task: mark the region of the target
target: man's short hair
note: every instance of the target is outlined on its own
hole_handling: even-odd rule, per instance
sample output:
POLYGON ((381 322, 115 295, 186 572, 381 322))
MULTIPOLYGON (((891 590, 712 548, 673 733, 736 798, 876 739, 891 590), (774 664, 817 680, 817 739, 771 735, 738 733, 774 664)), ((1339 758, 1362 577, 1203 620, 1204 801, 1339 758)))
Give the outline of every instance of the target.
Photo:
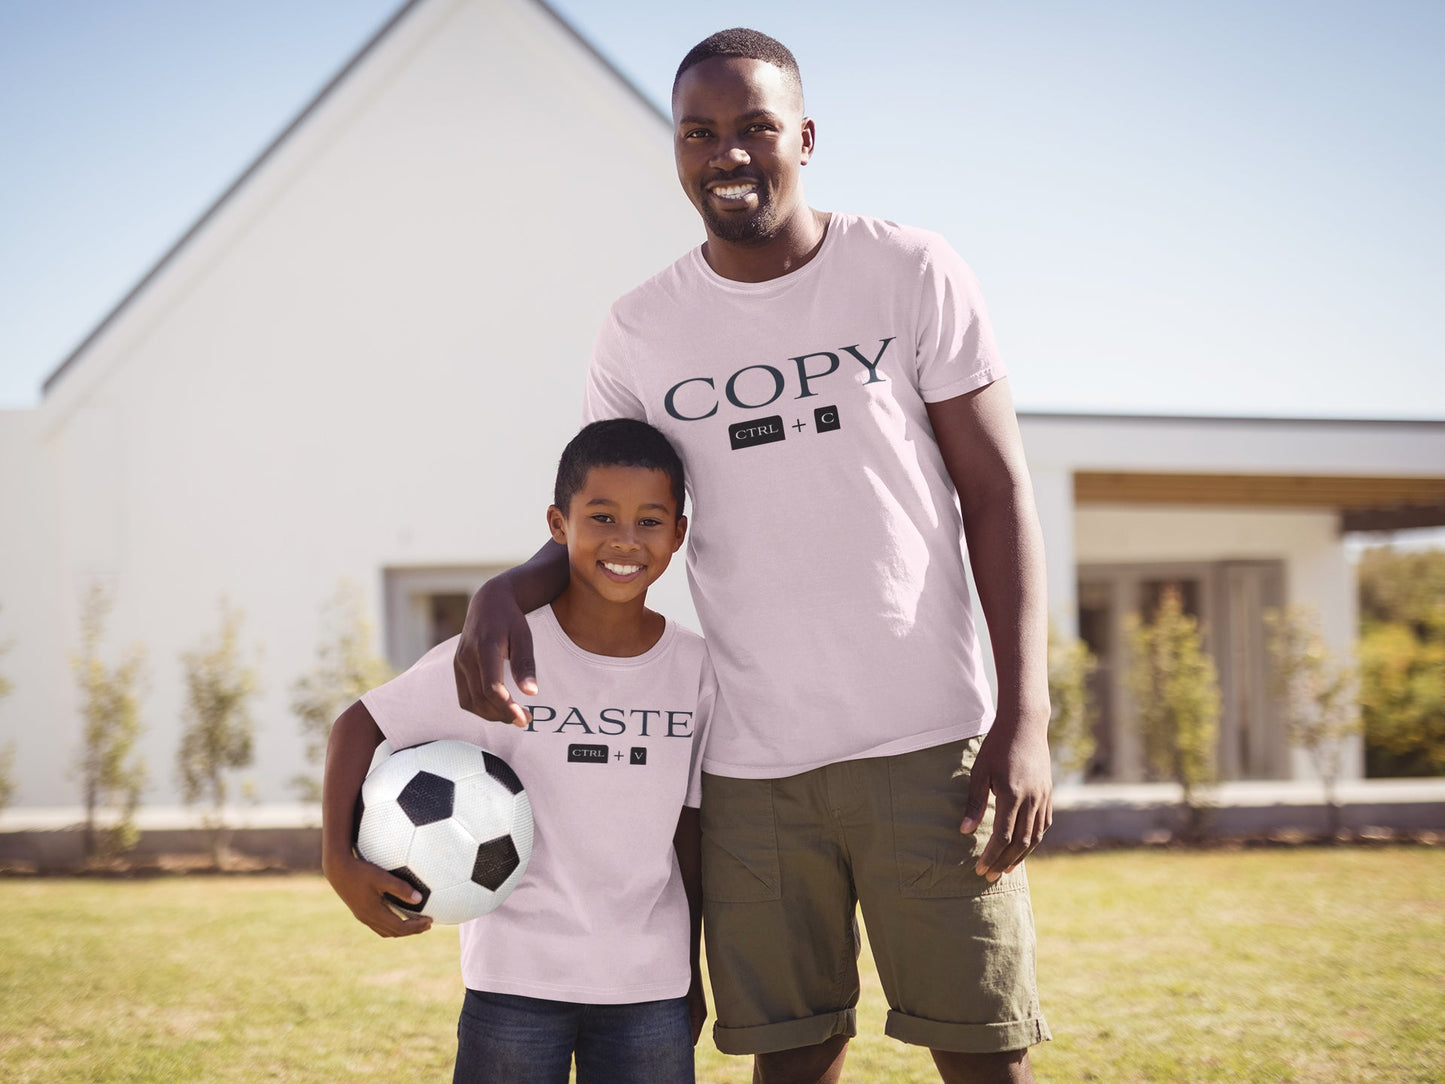
POLYGON ((756 30, 739 27, 716 32, 693 47, 683 59, 676 73, 672 91, 674 95, 684 73, 701 62, 718 57, 732 57, 756 60, 768 63, 780 69, 796 87, 801 99, 802 85, 800 70, 792 52, 780 42, 756 30))
POLYGON ((634 419, 620 418, 594 422, 584 427, 566 446, 559 460, 554 490, 554 504, 566 514, 573 496, 584 486, 589 471, 595 467, 621 466, 662 471, 668 476, 678 515, 683 515, 685 500, 685 482, 683 465, 674 447, 662 433, 648 423, 634 419))

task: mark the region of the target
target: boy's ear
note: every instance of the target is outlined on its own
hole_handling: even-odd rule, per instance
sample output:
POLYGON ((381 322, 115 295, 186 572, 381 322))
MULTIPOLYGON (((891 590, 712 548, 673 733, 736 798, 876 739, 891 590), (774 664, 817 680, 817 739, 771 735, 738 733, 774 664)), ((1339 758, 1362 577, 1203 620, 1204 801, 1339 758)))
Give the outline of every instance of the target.
POLYGON ((673 541, 672 552, 675 553, 680 549, 685 539, 688 523, 687 517, 684 515, 677 516, 675 536, 673 541))
POLYGON ((547 522, 549 530, 554 541, 563 545, 567 545, 566 526, 566 516, 557 506, 553 505, 548 507, 547 516, 547 522))

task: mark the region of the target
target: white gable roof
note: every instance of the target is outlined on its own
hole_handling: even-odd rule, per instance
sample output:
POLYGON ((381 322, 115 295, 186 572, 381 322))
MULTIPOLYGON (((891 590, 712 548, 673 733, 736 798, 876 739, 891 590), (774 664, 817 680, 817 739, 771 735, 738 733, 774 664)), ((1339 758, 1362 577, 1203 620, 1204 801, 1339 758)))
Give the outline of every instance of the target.
MULTIPOLYGON (((492 177, 512 185, 513 216, 555 187, 518 174, 517 151, 537 148, 538 140, 515 140, 517 122, 528 124, 549 107, 569 131, 554 130, 556 155, 543 168, 553 175, 569 172, 575 204, 559 213, 570 217, 585 200, 579 190, 584 172, 597 164, 568 166, 561 152, 595 151, 599 143, 615 140, 617 152, 633 161, 614 162, 589 181, 598 196, 614 195, 639 166, 666 183, 671 170, 666 141, 657 137, 668 121, 635 85, 542 0, 407 0, 214 202, 43 382, 46 398, 63 396, 81 366, 104 369, 116 343, 145 323, 150 310, 164 306, 168 290, 190 278, 251 223, 292 180, 326 156, 328 145, 346 141, 350 129, 366 123, 367 112, 420 73, 429 71, 431 87, 407 86, 410 96, 425 98, 430 89, 432 110, 410 132, 417 139, 451 140, 474 151, 495 139, 500 153, 492 177), (448 51, 477 77, 471 89, 444 101, 446 90, 461 91, 456 72, 436 63, 448 51), (580 129, 601 127, 608 139, 577 138, 580 129)), ((665 200, 650 206, 657 228, 681 227, 696 234, 689 211, 672 185, 665 200)))

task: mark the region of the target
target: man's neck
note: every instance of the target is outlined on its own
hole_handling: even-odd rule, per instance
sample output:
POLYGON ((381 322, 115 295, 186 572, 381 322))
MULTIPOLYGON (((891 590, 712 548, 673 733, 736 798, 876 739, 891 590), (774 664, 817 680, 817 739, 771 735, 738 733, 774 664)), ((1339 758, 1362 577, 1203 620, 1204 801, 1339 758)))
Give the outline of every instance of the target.
POLYGON ((742 244, 719 239, 710 232, 701 252, 709 265, 720 277, 741 282, 762 282, 782 277, 804 266, 816 256, 826 236, 831 214, 803 206, 785 228, 770 238, 751 244, 742 244))

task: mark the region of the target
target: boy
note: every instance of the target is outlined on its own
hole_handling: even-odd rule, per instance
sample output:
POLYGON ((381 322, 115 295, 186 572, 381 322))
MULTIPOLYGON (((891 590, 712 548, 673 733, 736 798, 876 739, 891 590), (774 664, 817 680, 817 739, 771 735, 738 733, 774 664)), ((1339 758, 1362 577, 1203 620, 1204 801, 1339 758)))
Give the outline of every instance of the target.
MULTIPOLYGON (((565 1082, 575 1052, 578 1084, 612 1081, 692 1082, 692 1049, 707 1013, 699 971, 700 905, 698 810, 701 754, 716 686, 702 639, 645 607, 647 588, 665 569, 686 535, 682 463, 666 438, 645 422, 619 419, 587 425, 563 450, 547 520, 552 537, 569 552, 570 585, 554 602, 528 614, 538 655, 553 676, 546 701, 528 697, 529 719, 517 727, 492 727, 481 740, 515 769, 529 792, 535 819, 534 849, 526 875, 500 909, 460 927, 462 973, 467 990, 459 1024, 455 1082, 565 1082)), ((426 917, 400 917, 385 904, 384 893, 416 902, 411 886, 357 857, 351 848, 355 802, 372 753, 384 735, 397 749, 442 737, 477 740, 475 718, 457 705, 452 671, 455 638, 436 646, 404 674, 365 695, 336 721, 329 741, 323 791, 323 866, 329 881, 359 920, 383 936, 404 936, 429 929, 426 917)))

